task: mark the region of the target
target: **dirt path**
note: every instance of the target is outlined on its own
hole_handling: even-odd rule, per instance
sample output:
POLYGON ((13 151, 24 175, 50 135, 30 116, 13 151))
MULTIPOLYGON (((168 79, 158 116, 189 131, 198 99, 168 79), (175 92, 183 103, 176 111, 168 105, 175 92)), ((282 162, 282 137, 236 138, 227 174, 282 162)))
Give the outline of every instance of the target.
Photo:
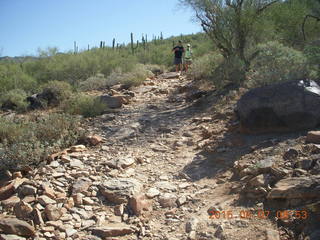
MULTIPOLYGON (((262 210, 262 207, 250 208, 239 207, 234 204, 238 198, 238 194, 230 193, 231 189, 241 187, 229 180, 232 174, 229 169, 233 166, 233 162, 210 158, 210 156, 197 147, 203 138, 203 125, 209 120, 216 123, 216 131, 222 131, 219 120, 212 118, 214 113, 210 104, 203 102, 186 102, 183 87, 191 84, 184 77, 167 79, 160 78, 146 82, 146 85, 134 89, 135 95, 134 102, 126 106, 117 113, 95 119, 92 125, 92 131, 104 136, 108 141, 105 145, 110 153, 119 156, 132 156, 141 163, 121 171, 117 170, 111 174, 118 177, 130 177, 138 180, 144 184, 144 194, 151 188, 159 191, 159 195, 153 198, 153 210, 145 214, 144 220, 147 227, 145 235, 141 239, 199 239, 246 239, 250 240, 277 239, 277 237, 271 237, 272 233, 277 233, 276 228, 269 220, 264 220, 257 216, 257 211, 262 210), (213 207, 221 213, 220 219, 209 219, 208 210, 213 207), (170 207, 161 207, 160 200, 166 193, 170 199, 161 200, 167 202, 170 207), (255 215, 250 220, 248 216, 242 218, 240 215, 249 212, 255 215), (186 229, 187 222, 194 223, 186 229)), ((136 239, 127 236, 122 239, 136 239)))
MULTIPOLYGON (((277 228, 271 220, 262 218, 263 203, 251 204, 249 208, 239 204, 239 193, 242 187, 242 183, 233 179, 234 162, 251 150, 251 139, 245 139, 248 143, 245 148, 242 143, 243 139, 228 133, 228 120, 233 114, 232 104, 219 106, 215 104, 222 99, 210 95, 200 98, 202 93, 195 90, 190 81, 171 73, 146 81, 144 85, 133 89, 131 95, 135 95, 131 102, 115 112, 88 120, 85 127, 91 132, 103 137, 103 143, 89 149, 84 146, 74 147, 45 166, 34 170, 24 176, 18 176, 11 184, 10 194, 15 194, 7 200, 1 201, 0 213, 4 216, 11 216, 12 222, 3 222, 7 228, 20 226, 24 230, 27 226, 16 218, 21 219, 35 226, 36 237, 27 239, 48 240, 54 239, 81 240, 117 239, 172 240, 196 239, 201 240, 223 239, 228 240, 280 240, 277 228), (211 150, 207 152, 208 142, 211 150)), ((31 226, 27 227, 29 236, 34 231, 31 226)), ((9 237, 0 235, 0 239, 19 239, 9 237)), ((7 186, 0 193, 6 192, 7 186)))

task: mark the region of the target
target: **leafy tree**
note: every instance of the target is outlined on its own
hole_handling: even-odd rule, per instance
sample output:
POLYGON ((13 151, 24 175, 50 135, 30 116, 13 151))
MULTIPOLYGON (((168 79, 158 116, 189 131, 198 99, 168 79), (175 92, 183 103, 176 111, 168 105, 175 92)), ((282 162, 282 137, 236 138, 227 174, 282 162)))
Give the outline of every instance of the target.
MULTIPOLYGON (((249 54, 247 50, 251 36, 255 34, 256 25, 267 8, 277 2, 279 0, 179 0, 183 5, 191 7, 195 12, 196 17, 199 21, 203 29, 209 36, 226 60, 237 58, 243 62, 245 71, 249 69, 250 61, 256 56, 257 52, 249 54)), ((244 81, 244 75, 242 79, 244 81)))

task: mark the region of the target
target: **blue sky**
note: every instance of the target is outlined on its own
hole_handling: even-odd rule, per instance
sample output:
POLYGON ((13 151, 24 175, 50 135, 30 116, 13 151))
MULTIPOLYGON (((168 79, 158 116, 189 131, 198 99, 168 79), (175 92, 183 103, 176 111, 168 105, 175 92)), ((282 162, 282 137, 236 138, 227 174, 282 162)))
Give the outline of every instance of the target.
POLYGON ((142 34, 148 34, 149 40, 153 34, 158 35, 163 32, 164 37, 176 36, 182 34, 196 33, 201 31, 200 26, 192 21, 192 12, 187 9, 179 7, 178 0, 0 0, 0 55, 7 56, 33 55, 37 53, 37 48, 58 47, 60 51, 67 51, 73 49, 73 42, 76 41, 80 49, 87 48, 87 45, 94 46, 98 46, 100 41, 105 41, 107 45, 111 45, 113 37, 118 42, 122 43, 130 41, 130 33, 133 32, 136 38, 140 39, 142 34))

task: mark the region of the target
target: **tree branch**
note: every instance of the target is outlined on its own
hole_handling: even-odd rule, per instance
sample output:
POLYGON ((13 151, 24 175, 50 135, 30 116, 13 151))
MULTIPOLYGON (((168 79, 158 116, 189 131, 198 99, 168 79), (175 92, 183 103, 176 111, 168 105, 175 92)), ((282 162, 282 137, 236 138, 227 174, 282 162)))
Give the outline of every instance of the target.
POLYGON ((279 0, 275 0, 265 5, 257 10, 256 15, 260 15, 265 9, 278 2, 279 2, 279 0))
POLYGON ((309 18, 313 18, 317 20, 318 21, 320 21, 320 17, 315 16, 311 15, 306 15, 303 21, 302 27, 302 31, 304 40, 306 40, 305 31, 305 24, 307 19, 309 18))

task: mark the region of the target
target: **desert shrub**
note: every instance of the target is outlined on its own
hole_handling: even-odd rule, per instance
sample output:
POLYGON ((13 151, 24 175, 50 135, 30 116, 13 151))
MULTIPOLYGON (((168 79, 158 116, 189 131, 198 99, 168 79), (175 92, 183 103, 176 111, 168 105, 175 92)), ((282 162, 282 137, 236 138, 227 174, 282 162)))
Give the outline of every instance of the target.
POLYGON ((31 77, 25 73, 24 73, 22 69, 18 64, 12 63, 7 63, 3 64, 4 63, 0 64, 0 93, 12 90, 18 88, 22 89, 26 91, 31 91, 35 89, 36 87, 36 80, 31 77))
POLYGON ((80 122, 78 118, 64 114, 51 114, 46 116, 33 116, 28 118, 11 121, 7 119, 1 118, 0 125, 0 170, 9 169, 14 169, 18 166, 29 165, 37 165, 45 160, 52 153, 76 143, 79 139, 83 137, 84 132, 79 130, 80 122))
POLYGON ((0 107, 1 105, 3 109, 4 108, 15 110, 19 112, 23 112, 26 111, 28 104, 26 100, 27 96, 26 92, 24 90, 20 89, 14 89, 7 92, 3 95, 0 98, 0 107))
POLYGON ((315 41, 310 44, 307 45, 304 50, 305 55, 307 58, 310 65, 311 77, 319 79, 320 77, 320 41, 318 40, 319 41, 315 41))
POLYGON ((156 75, 158 74, 162 74, 166 69, 164 65, 150 64, 146 64, 145 67, 145 69, 151 72, 156 75))
POLYGON ((44 100, 48 107, 49 106, 57 106, 62 102, 70 97, 72 93, 72 89, 70 85, 66 82, 60 81, 51 81, 43 86, 43 90, 40 94, 40 98, 44 100))
POLYGON ((190 68, 190 69, 187 74, 191 78, 195 80, 207 80, 211 79, 214 71, 221 63, 223 59, 222 55, 221 55, 217 53, 211 53, 195 59, 190 68))
POLYGON ((82 82, 80 82, 79 89, 83 91, 88 91, 92 90, 101 89, 105 88, 107 85, 107 80, 104 76, 103 74, 97 74, 97 75, 90 77, 86 80, 82 82))
POLYGON ((142 64, 137 64, 132 71, 125 73, 123 72, 121 68, 117 68, 108 76, 107 80, 107 84, 111 86, 120 83, 126 85, 127 87, 128 88, 132 86, 136 86, 141 84, 146 78, 154 76, 152 72, 148 70, 146 66, 142 64))
POLYGON ((269 42, 265 44, 261 44, 257 46, 258 54, 251 63, 251 68, 247 75, 247 86, 261 86, 269 84, 276 82, 299 79, 305 78, 308 74, 308 68, 307 59, 302 52, 293 49, 285 46, 280 43, 276 42, 269 42))
POLYGON ((85 117, 94 117, 100 115, 104 113, 108 110, 107 105, 98 100, 98 98, 94 96, 87 95, 83 93, 77 93, 79 94, 74 94, 71 98, 67 100, 62 104, 62 108, 66 113, 74 115, 81 115, 85 117))

